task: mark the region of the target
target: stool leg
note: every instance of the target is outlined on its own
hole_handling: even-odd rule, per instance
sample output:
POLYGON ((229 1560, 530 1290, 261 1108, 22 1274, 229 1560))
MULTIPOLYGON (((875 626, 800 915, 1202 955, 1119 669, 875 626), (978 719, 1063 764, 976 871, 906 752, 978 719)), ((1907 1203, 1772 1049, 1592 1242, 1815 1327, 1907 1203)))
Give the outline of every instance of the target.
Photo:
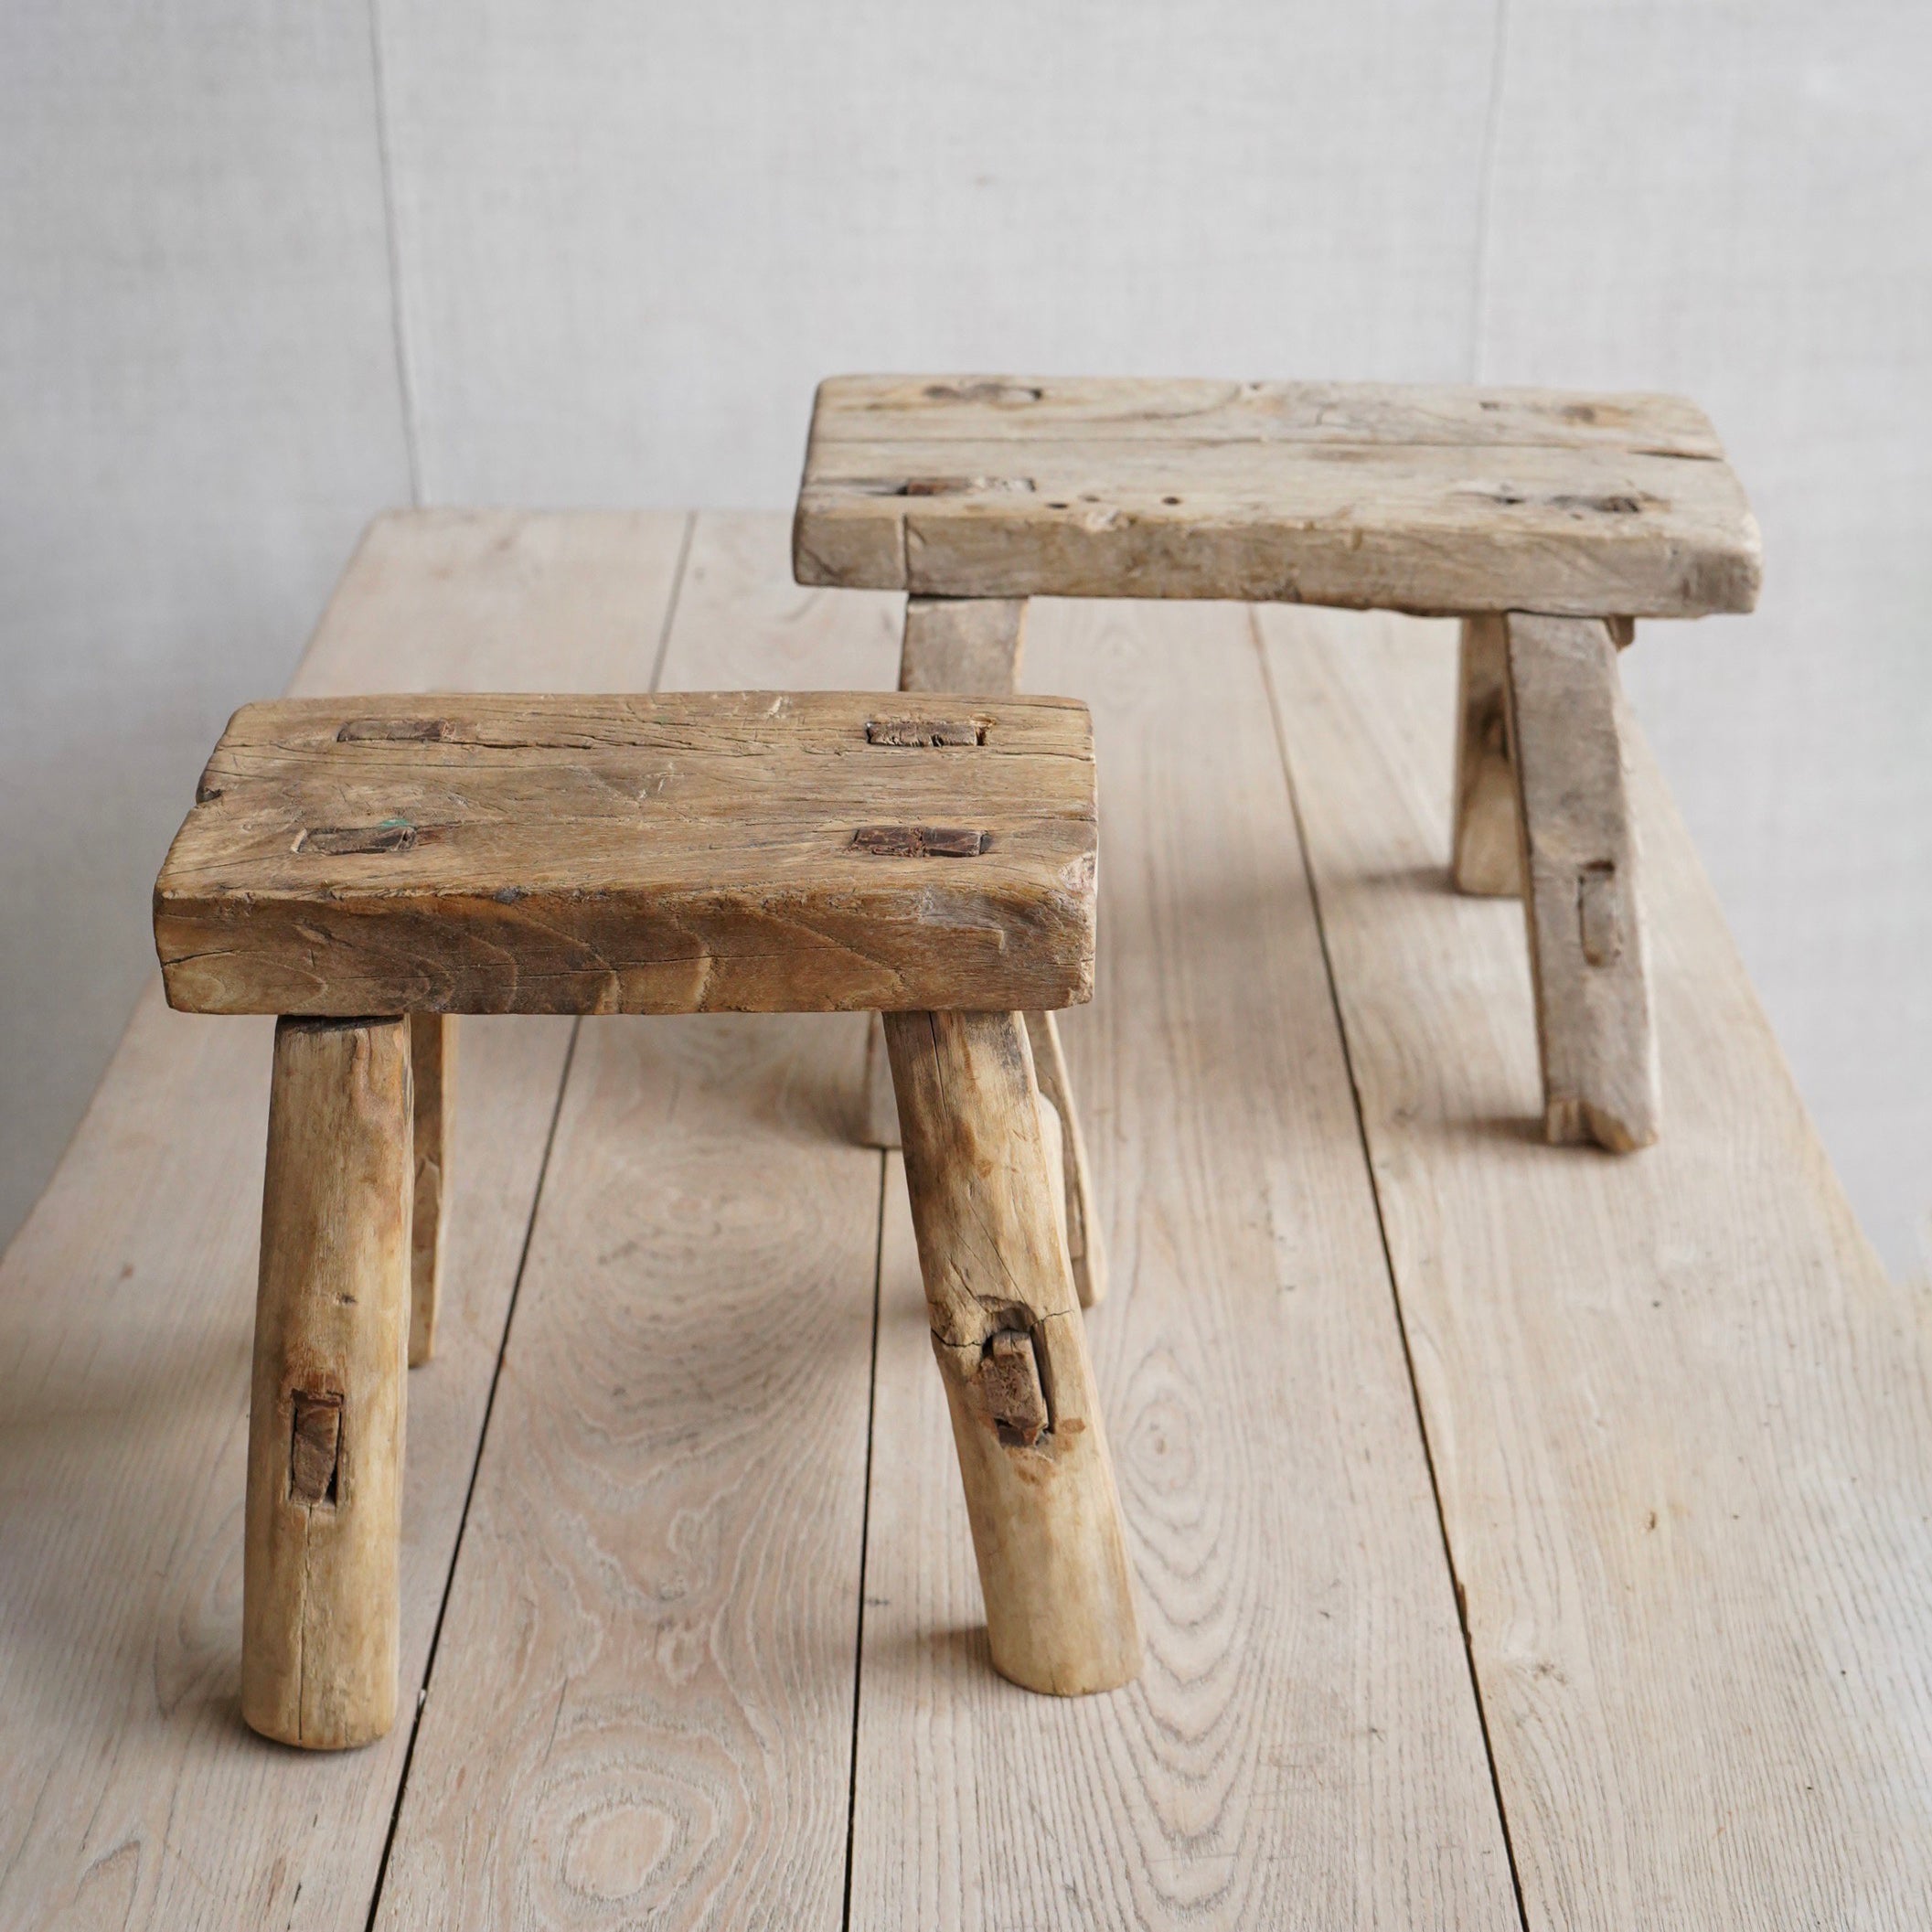
POLYGON ((1105 1254, 1098 1220, 1090 1211, 1092 1188, 1083 1137, 1074 1106, 1055 1019, 1051 1012, 1031 1012, 1025 1016, 1040 1093, 1057 1114, 1061 1136, 1062 1170, 1065 1233, 1078 1298, 1083 1308, 1093 1308, 1104 1298, 1106 1286, 1105 1254))
POLYGON ((1629 814, 1622 756, 1622 705, 1613 631, 1606 621, 1511 614, 1507 618, 1509 740, 1514 754, 1527 923, 1543 1076, 1546 1133, 1553 1143, 1589 1141, 1620 1153, 1648 1146, 1659 1137, 1660 1078, 1638 879, 1638 855, 1629 814))
POLYGON ((1139 1673, 1142 1646, 1116 1492, 1058 1210, 1027 1026, 1017 1013, 889 1013, 884 1022, 900 1108, 907 1180, 936 1355, 945 1381, 986 1606, 992 1660, 1003 1675, 1028 1689, 1069 1696, 1119 1687, 1139 1673))
POLYGON ((340 1748, 373 1741, 391 1728, 397 1702, 400 1534, 410 1292, 412 1152, 410 1029, 407 1019, 282 1020, 277 1027, 271 1104, 250 1425, 244 1561, 242 1713, 260 1734, 309 1748, 340 1748))
POLYGON ((871 1013, 866 1049, 859 1137, 860 1145, 882 1148, 897 1148, 900 1145, 899 1117, 891 1066, 881 1014, 871 1013))
POLYGON ((899 689, 995 696, 1010 694, 1016 689, 1023 658, 1028 603, 1025 599, 960 599, 912 595, 908 598, 902 639, 899 689))
POLYGON ((425 1364, 432 1357, 446 1244, 451 1173, 449 1146, 454 1100, 456 1019, 454 1015, 416 1013, 410 1019, 414 1097, 413 1109, 414 1176, 409 1363, 411 1368, 425 1364))
POLYGON ((1452 874, 1457 889, 1470 895, 1516 897, 1521 891, 1515 783, 1508 747, 1505 620, 1499 614, 1465 616, 1461 629, 1452 874))

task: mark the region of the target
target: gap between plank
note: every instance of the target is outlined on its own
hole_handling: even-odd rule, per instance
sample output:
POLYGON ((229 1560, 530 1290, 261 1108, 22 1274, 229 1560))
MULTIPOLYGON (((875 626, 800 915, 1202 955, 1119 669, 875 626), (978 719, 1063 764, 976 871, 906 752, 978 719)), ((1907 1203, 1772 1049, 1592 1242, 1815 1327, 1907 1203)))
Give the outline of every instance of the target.
POLYGON ((1316 923, 1321 955, 1354 1105, 1362 1156, 1370 1181, 1393 1307, 1446 1569, 1452 1588, 1465 1658, 1521 1927, 1529 1932, 1526 1906, 1468 1626, 1464 1589, 1457 1566, 1405 1321, 1380 1186, 1368 1134, 1365 1113, 1328 938, 1320 885, 1313 861, 1282 720, 1281 701, 1272 676, 1266 647, 1254 607, 1247 607, 1248 624, 1263 679, 1316 923))
POLYGON ((374 1930, 423 1713, 432 1683, 443 1631, 520 1292, 534 1236, 561 1112, 582 1023, 581 1015, 573 1022, 546 1137, 531 1206, 507 1304, 505 1320, 452 1553, 411 1724, 410 1739, 400 1775, 366 1924, 366 1932, 374 1930))
POLYGON ((864 1477, 852 1705, 851 1753, 849 1772, 848 1828, 841 1918, 842 1932, 849 1932, 856 1841, 856 1807, 872 1467, 878 1370, 878 1346, 882 1290, 883 1237, 891 1166, 889 1153, 880 1151, 881 1179, 878 1203, 864 1477))
POLYGON ((421 508, 425 502, 415 369, 403 296, 401 251, 396 205, 387 69, 379 0, 368 0, 376 136, 390 287, 391 329, 411 506, 421 508))
POLYGON ((681 590, 693 541, 698 512, 690 511, 686 514, 682 536, 647 688, 652 693, 658 692, 677 612, 681 599, 681 590))

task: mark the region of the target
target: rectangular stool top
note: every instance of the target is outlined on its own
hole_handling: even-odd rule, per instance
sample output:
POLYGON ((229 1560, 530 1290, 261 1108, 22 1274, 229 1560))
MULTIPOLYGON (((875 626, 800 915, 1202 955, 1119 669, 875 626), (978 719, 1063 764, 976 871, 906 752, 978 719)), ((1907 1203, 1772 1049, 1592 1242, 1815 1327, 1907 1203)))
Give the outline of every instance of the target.
POLYGON ((828 379, 818 390, 793 538, 798 582, 965 597, 1045 595, 1222 598, 1451 614, 1511 610, 1591 616, 1686 616, 1753 608, 1761 575, 1757 527, 1707 417, 1691 402, 1668 396, 1498 389, 1135 379, 854 376, 828 379))
POLYGON ((416 1011, 568 1013, 1061 1008, 1091 998, 1094 938, 1095 770, 1086 707, 1067 699, 838 693, 595 696, 420 695, 274 701, 244 707, 224 732, 155 887, 155 931, 169 1004, 189 1011, 348 1016, 416 1011))

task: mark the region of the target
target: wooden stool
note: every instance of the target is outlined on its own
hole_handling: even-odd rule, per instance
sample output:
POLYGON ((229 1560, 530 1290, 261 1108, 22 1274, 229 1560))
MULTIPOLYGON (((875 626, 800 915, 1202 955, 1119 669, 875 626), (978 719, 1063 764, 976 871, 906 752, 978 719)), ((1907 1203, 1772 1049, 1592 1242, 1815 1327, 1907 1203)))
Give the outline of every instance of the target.
POLYGON ((251 1419, 244 1583, 243 1713, 256 1731, 299 1745, 340 1748, 382 1735, 395 1717, 405 1364, 431 1352, 443 1246, 452 1014, 884 1010, 935 1353, 945 1381, 998 1669, 1026 1688, 1069 1694, 1117 1687, 1139 1670, 1140 1641, 1111 1464, 1084 1341, 1060 1205, 1062 1149, 1023 1018, 1092 996, 1096 796, 1089 717, 1074 702, 1009 697, 964 709, 844 694, 671 697, 387 697, 262 703, 238 712, 219 743, 155 886, 155 933, 169 1003, 187 1011, 277 1014, 251 1419))
POLYGON ((1034 595, 1229 598, 1453 614, 1464 619, 1453 876, 1467 892, 1524 895, 1550 1139, 1636 1149, 1658 1136, 1659 1075, 1621 745, 1625 725, 1616 660, 1637 619, 1751 610, 1760 575, 1757 528, 1708 419, 1673 397, 1496 390, 1102 379, 853 377, 820 386, 795 527, 795 573, 801 583, 909 591, 905 667, 913 680, 920 635, 1005 637, 1017 662, 1019 601, 1034 595))

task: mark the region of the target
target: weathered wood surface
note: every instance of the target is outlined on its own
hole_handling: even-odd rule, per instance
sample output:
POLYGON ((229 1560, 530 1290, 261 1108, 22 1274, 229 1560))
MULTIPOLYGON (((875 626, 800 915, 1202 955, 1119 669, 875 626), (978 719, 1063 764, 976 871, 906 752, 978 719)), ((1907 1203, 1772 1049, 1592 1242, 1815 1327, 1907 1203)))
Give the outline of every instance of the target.
POLYGON ((1680 817, 1640 743, 1629 773, 1654 940, 1655 991, 1671 1118, 1657 1147, 1620 1161, 1546 1147, 1534 1127, 1539 1083, 1518 910, 1442 891, 1454 640, 1446 626, 1280 613, 1262 614, 1393 1257, 1531 1927, 1896 1927, 1923 1923, 1932 1884, 1932 1349, 1922 1297, 1885 1278, 1818 1145, 1680 817))
POLYGON ((410 1329, 414 1148, 410 1021, 398 1019, 352 1022, 282 1020, 277 1027, 269 1120, 251 1401, 245 1529, 241 1713, 253 1730, 287 1744, 328 1750, 363 1745, 387 1734, 396 1716, 399 1658, 399 1576, 410 1329))
POLYGON ((450 1218, 447 1210, 456 1086, 457 1019, 453 1015, 416 1014, 411 1022, 413 1093, 413 1188, 409 1362, 413 1369, 432 1359, 450 1218))
POLYGON ((1055 1008, 1084 998, 1091 985, 1094 775, 1085 710, 1062 699, 1012 697, 963 703, 833 692, 383 699, 251 704, 230 720, 155 885, 155 933, 171 1003, 189 1010, 348 1015, 412 1011, 620 1012, 1055 1008))
POLYGON ((1291 443, 1296 445, 1599 448, 1722 462, 1724 449, 1705 412, 1688 399, 1660 393, 1593 394, 1564 390, 1353 382, 1234 381, 1201 378, 861 376, 831 377, 820 384, 815 405, 815 427, 841 441, 1033 442, 1041 437, 1139 445, 1291 443))
POLYGON ((1638 846, 1630 819, 1623 742, 1631 728, 1623 700, 1610 628, 1599 620, 1511 616, 1505 619, 1508 731, 1515 785, 1519 859, 1543 1079, 1545 1133, 1553 1144, 1593 1141, 1612 1151, 1629 1152, 1657 1140, 1660 1118, 1660 1076, 1649 979, 1648 928, 1638 846))
POLYGON ((1515 777, 1507 741, 1507 643, 1504 618, 1494 614, 1464 619, 1460 634, 1451 872, 1457 890, 1480 897, 1520 896, 1521 878, 1515 777))
POLYGON ((1681 399, 1555 392, 1180 381, 848 377, 820 386, 794 528, 798 581, 963 598, 1061 596, 1233 598, 1457 613, 1516 609, 1580 614, 1681 616, 1752 608, 1760 577, 1758 533, 1743 492, 1703 413, 1681 399))
POLYGON ((889 1014, 884 1022, 901 1116, 904 1169, 922 1263, 934 1353, 945 1389, 985 1602, 990 1659, 1004 1677, 1032 1691, 1073 1696, 1115 1689, 1139 1674, 1143 1649, 1106 1432, 1093 1376, 1066 1237, 1061 1121, 1041 1104, 1026 1024, 1017 1013, 889 1014))
MULTIPOLYGON (((880 1183, 880 1157, 849 1143, 845 1118, 859 1073, 863 1021, 850 1016, 595 1022, 582 1030, 445 1625, 377 1922, 383 1927, 837 1925, 844 1880, 880 1183)), ((784 585, 784 532, 777 518, 699 518, 662 679, 669 688, 711 682, 891 685, 897 632, 784 585)))
MULTIPOLYGON (((59 1171, 0 1265, 0 1925, 168 1928, 265 1924, 362 1931, 394 1809, 411 1726, 353 1756, 286 1752, 254 1740, 238 1714, 247 1409, 272 1027, 264 1021, 204 1020, 169 1013, 156 986, 143 1001, 59 1171)), ((554 517, 439 513, 382 519, 370 529, 323 619, 296 681, 308 693, 481 681, 613 688, 649 678, 687 520, 680 516, 554 517), (544 638, 571 639, 540 661, 544 638)), ((442 1599, 569 1035, 565 1022, 479 1020, 466 1027, 464 1101, 438 1360, 411 1378, 400 1591, 403 1707, 412 1705, 442 1599)))
POLYGON ((1244 612, 1117 604, 1037 608, 1030 647, 1034 682, 1091 695, 1105 777, 1103 945, 1095 1004, 1066 1017, 1063 1033, 1094 1150, 1112 1265, 1109 1299, 1086 1323, 1115 1457, 1146 1633, 1147 1668, 1128 1690, 1067 1704, 1030 1698, 993 1676, 912 1234, 894 1160, 886 1196, 853 1850, 852 1926, 951 1927, 1366 1926, 1510 1928, 1516 1914, 1340 1042, 1255 652, 1244 612))

